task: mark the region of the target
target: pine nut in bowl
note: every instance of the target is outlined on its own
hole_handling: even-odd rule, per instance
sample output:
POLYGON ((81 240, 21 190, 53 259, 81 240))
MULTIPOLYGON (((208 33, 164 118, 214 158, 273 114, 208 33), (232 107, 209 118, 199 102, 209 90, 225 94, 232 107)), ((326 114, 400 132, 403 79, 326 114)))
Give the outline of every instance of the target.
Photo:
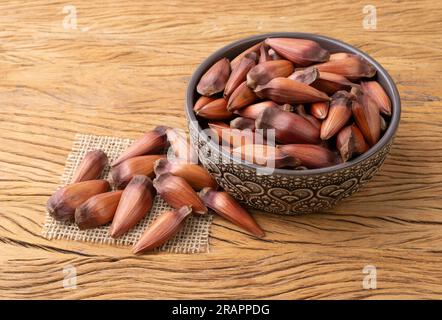
POLYGON ((354 193, 377 173, 389 152, 400 121, 400 98, 393 80, 381 65, 365 53, 341 41, 314 34, 286 32, 258 35, 235 42, 220 49, 206 59, 195 71, 188 85, 185 108, 191 140, 198 152, 200 161, 228 193, 246 206, 267 212, 288 215, 320 211, 330 208, 354 193), (232 139, 239 132, 242 139, 232 139))

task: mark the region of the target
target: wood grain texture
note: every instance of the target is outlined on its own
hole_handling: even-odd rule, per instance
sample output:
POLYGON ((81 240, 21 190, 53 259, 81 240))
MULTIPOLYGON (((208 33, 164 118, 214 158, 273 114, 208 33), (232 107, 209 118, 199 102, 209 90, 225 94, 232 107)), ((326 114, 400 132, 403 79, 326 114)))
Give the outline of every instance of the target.
POLYGON ((0 190, 0 298, 286 298, 290 299, 313 298, 442 298, 442 121, 440 76, 442 72, 442 4, 432 1, 369 1, 377 7, 377 30, 369 31, 362 27, 364 1, 269 1, 265 2, 247 1, 218 2, 212 1, 99 1, 52 2, 33 0, 29 1, 1 1, 0 9, 0 190), (211 253, 195 255, 157 254, 134 257, 127 248, 62 241, 48 241, 41 236, 45 202, 56 187, 76 132, 134 138, 156 125, 163 124, 185 128, 183 107, 186 85, 192 72, 203 59, 219 47, 246 36, 273 31, 295 31, 312 32, 338 38, 365 51, 385 66, 397 83, 403 102, 403 115, 392 152, 380 172, 363 190, 328 212, 290 218, 257 213, 256 218, 268 234, 263 241, 253 239, 222 219, 215 218, 211 233, 211 253), (78 26, 76 30, 63 29, 63 5, 76 5, 78 26), (377 266, 377 290, 364 290, 362 269, 367 265, 377 266), (63 268, 68 264, 77 268, 77 289, 63 289, 63 268))

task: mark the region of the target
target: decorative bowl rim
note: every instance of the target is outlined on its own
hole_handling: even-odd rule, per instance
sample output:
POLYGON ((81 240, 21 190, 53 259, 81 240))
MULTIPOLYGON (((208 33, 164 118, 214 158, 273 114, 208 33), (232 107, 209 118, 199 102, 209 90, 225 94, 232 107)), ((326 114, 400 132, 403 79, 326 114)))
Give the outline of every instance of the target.
POLYGON ((198 82, 205 71, 215 62, 221 58, 226 56, 228 52, 237 47, 245 44, 252 45, 271 37, 279 37, 300 38, 325 42, 340 47, 343 51, 358 54, 368 61, 375 67, 378 76, 384 79, 385 83, 383 87, 389 95, 392 103, 392 114, 390 123, 386 131, 378 142, 363 154, 349 161, 325 168, 301 170, 285 169, 272 169, 273 174, 301 176, 313 175, 331 173, 352 167, 373 156, 383 148, 393 139, 399 125, 401 112, 401 107, 400 96, 396 86, 393 80, 389 74, 377 61, 367 54, 359 49, 339 40, 329 37, 312 33, 292 32, 273 32, 269 33, 256 35, 244 38, 231 43, 217 50, 203 61, 194 72, 190 80, 186 91, 185 110, 189 126, 193 126, 197 131, 208 143, 213 148, 218 149, 222 156, 228 159, 233 163, 247 167, 254 170, 263 168, 255 164, 242 161, 234 157, 216 144, 207 137, 193 111, 194 99, 198 82))

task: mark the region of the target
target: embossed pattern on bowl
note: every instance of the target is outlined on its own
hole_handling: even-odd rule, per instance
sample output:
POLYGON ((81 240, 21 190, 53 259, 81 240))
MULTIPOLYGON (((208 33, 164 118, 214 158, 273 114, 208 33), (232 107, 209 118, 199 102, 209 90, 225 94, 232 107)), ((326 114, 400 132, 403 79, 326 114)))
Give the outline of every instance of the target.
POLYGON ((251 37, 235 42, 217 51, 204 61, 194 73, 188 87, 186 99, 186 115, 192 144, 199 150, 199 158, 202 163, 216 179, 220 186, 242 203, 252 208, 272 213, 293 215, 299 213, 317 212, 330 208, 338 203, 342 199, 350 196, 357 191, 375 175, 383 163, 389 152, 400 120, 400 98, 396 87, 393 81, 386 71, 373 59, 366 54, 349 45, 334 39, 313 34, 297 33, 274 33, 251 37), (271 175, 260 174, 255 165, 241 163, 207 139, 193 112, 193 105, 197 99, 196 86, 202 74, 216 61, 222 57, 232 58, 247 48, 263 40, 268 37, 287 37, 311 39, 318 42, 325 48, 333 52, 352 52, 362 56, 375 66, 377 70, 377 79, 385 89, 392 102, 392 117, 388 128, 379 142, 363 155, 342 164, 327 168, 308 170, 298 170, 276 169, 271 175))

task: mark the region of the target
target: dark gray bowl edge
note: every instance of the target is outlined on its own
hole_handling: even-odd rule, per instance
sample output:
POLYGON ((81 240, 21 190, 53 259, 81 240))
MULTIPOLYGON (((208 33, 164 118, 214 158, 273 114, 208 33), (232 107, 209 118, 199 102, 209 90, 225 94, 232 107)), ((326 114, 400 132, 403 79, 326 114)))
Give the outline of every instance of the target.
MULTIPOLYGON (((322 45, 326 43, 337 48, 341 51, 356 53, 363 57, 373 65, 377 71, 377 79, 381 84, 391 99, 392 105, 392 114, 388 128, 376 145, 370 148, 367 152, 360 156, 347 162, 325 168, 304 170, 274 169, 273 174, 292 175, 314 175, 327 173, 351 167, 359 163, 372 156, 381 149, 394 138, 396 132, 400 121, 401 110, 401 106, 399 93, 393 80, 386 70, 374 59, 370 56, 362 51, 350 45, 335 39, 325 36, 307 33, 289 32, 278 32, 252 36, 236 41, 221 48, 216 51, 202 62, 194 72, 189 82, 186 93, 185 108, 186 116, 188 120, 189 126, 198 126, 193 128, 201 135, 203 139, 207 139, 207 136, 202 129, 193 111, 193 107, 195 100, 196 86, 201 76, 214 62, 227 55, 234 47, 238 53, 258 42, 270 37, 287 37, 308 39, 317 41, 322 45)), ((220 150, 223 156, 233 162, 257 170, 259 166, 249 163, 245 163, 233 157, 224 150, 220 150)), ((217 148, 219 147, 212 141, 207 141, 212 147, 217 148)))

